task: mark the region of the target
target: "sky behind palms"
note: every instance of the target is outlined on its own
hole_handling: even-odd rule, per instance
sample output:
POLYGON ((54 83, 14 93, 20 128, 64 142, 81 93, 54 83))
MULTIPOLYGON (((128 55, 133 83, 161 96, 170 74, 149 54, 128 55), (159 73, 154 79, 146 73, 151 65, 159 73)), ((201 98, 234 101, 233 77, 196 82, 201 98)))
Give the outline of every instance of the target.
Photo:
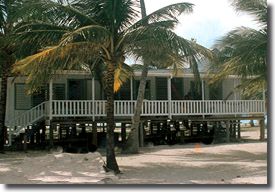
POLYGON ((206 47, 211 48, 217 39, 224 35, 231 30, 237 27, 242 26, 257 28, 257 24, 253 20, 253 18, 245 14, 241 13, 237 13, 230 4, 230 0, 145 0, 146 8, 148 14, 162 7, 172 4, 182 2, 189 2, 195 4, 193 13, 187 15, 183 15, 179 17, 180 23, 175 30, 177 34, 185 38, 189 39, 193 38, 197 40, 198 43, 206 47))

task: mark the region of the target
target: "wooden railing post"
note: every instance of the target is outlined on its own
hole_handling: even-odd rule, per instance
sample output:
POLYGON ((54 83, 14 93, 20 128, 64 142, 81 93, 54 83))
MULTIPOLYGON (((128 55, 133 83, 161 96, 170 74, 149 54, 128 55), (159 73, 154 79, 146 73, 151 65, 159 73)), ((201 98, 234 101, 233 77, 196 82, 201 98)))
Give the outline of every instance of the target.
POLYGON ((131 102, 133 99, 133 77, 131 77, 130 82, 130 90, 131 98, 131 102))
POLYGON ((48 116, 49 114, 48 120, 46 122, 46 126, 50 127, 49 128, 50 143, 50 147, 53 147, 53 126, 51 125, 52 117, 52 110, 53 94, 53 83, 52 78, 49 83, 49 104, 48 102, 49 107, 48 116))
POLYGON ((53 95, 53 83, 52 78, 49 83, 49 104, 48 102, 49 106, 49 111, 48 112, 50 122, 52 119, 52 109, 53 95))
POLYGON ((170 120, 172 118, 171 111, 171 106, 172 108, 171 101, 171 77, 170 76, 166 79, 168 80, 167 84, 168 82, 168 91, 167 89, 168 93, 168 116, 170 120))
POLYGON ((203 79, 201 80, 202 82, 201 86, 202 84, 201 88, 202 86, 202 100, 201 111, 203 115, 202 115, 204 120, 205 117, 204 112, 205 114, 204 107, 205 109, 204 105, 205 107, 205 101, 204 103, 205 97, 204 87, 204 83, 203 79))
POLYGON ((95 78, 93 75, 92 82, 92 111, 93 115, 92 116, 94 122, 95 120, 95 78))

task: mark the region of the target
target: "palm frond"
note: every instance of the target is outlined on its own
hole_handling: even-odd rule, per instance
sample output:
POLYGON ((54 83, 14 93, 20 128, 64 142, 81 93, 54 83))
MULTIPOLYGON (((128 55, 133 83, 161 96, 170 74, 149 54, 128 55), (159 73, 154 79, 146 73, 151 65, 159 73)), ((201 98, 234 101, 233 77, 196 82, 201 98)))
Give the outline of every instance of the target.
MULTIPOLYGON (((74 5, 79 3, 79 1, 70 1, 70 3, 67 3, 57 2, 53 0, 24 0, 25 2, 19 11, 22 12, 27 13, 29 14, 31 18, 36 18, 42 20, 46 20, 57 23, 61 25, 71 25, 76 26, 88 24, 97 24, 97 23, 93 18, 88 15, 83 13, 82 10, 77 9, 74 5)), ((86 7, 87 10, 90 7, 86 7)))
POLYGON ((265 99, 267 98, 263 98, 263 92, 265 92, 267 87, 267 81, 265 81, 263 77, 259 75, 260 76, 256 76, 248 78, 243 78, 240 85, 236 88, 242 91, 242 96, 243 94, 244 99, 265 99))
POLYGON ((210 73, 215 74, 212 78, 211 83, 225 78, 229 75, 236 75, 240 76, 243 80, 239 87, 243 89, 245 94, 252 96, 253 94, 257 94, 257 89, 264 86, 267 87, 267 55, 268 41, 267 34, 265 30, 257 30, 245 27, 241 27, 231 31, 227 34, 217 42, 215 52, 216 58, 213 62, 212 68, 210 69, 210 73), (254 86, 256 88, 251 88, 254 86))
POLYGON ((267 45, 268 41, 267 34, 261 31, 253 30, 255 29, 246 28, 242 27, 237 29, 230 32, 217 43, 216 46, 220 51, 220 55, 228 55, 224 58, 223 65, 220 65, 220 74, 217 76, 225 75, 225 74, 229 75, 231 74, 240 75, 244 77, 254 75, 261 73, 266 74, 267 65, 266 60, 267 62, 267 45))
POLYGON ((118 92, 124 83, 127 82, 128 79, 132 76, 133 76, 133 69, 126 64, 121 64, 115 69, 114 80, 114 92, 118 92))
POLYGON ((244 0, 232 0, 232 4, 234 8, 235 7, 236 10, 241 12, 245 12, 257 18, 254 20, 261 23, 263 27, 266 27, 267 23, 267 1, 265 0, 248 0, 250 1, 244 0))
POLYGON ((30 90, 35 90, 39 85, 43 84, 53 77, 58 71, 63 70, 68 70, 78 68, 83 63, 88 63, 95 58, 100 50, 100 46, 99 46, 85 42, 80 43, 71 43, 64 46, 54 46, 46 49, 34 55, 25 58, 15 63, 13 72, 28 76, 27 82, 30 86, 30 90))
POLYGON ((145 25, 148 24, 153 23, 157 21, 170 20, 174 20, 172 21, 178 22, 178 21, 177 17, 183 13, 191 13, 193 10, 193 4, 189 3, 178 3, 170 5, 169 5, 158 10, 150 14, 133 24, 132 28, 136 28, 141 26, 145 24, 145 25))
POLYGON ((107 40, 107 42, 109 42, 110 34, 108 30, 104 27, 99 25, 86 25, 88 26, 81 27, 75 30, 67 32, 63 37, 60 42, 60 45, 64 45, 71 42, 87 41, 99 43, 99 42, 102 43, 107 40))

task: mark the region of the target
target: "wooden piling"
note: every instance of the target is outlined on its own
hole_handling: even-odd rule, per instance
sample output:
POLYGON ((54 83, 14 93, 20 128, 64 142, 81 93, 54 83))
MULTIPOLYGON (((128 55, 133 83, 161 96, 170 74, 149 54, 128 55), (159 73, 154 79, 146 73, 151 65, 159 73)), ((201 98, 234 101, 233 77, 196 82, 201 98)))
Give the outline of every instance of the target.
POLYGON ((27 133, 25 132, 23 136, 23 148, 24 152, 27 152, 27 133))
POLYGON ((142 121, 139 126, 139 145, 140 147, 144 147, 144 124, 142 121))
POLYGON ((265 126, 264 121, 262 118, 259 123, 260 125, 260 141, 264 141, 265 139, 265 126))
POLYGON ((122 143, 125 143, 126 141, 126 124, 125 123, 121 123, 121 139, 122 143))
POLYGON ((94 120, 92 124, 92 136, 93 134, 92 139, 92 144, 96 146, 98 145, 97 136, 97 124, 94 120))
POLYGON ((238 129, 237 127, 238 135, 238 139, 241 139, 241 127, 240 120, 238 120, 238 129))
POLYGON ((229 121, 226 121, 226 142, 229 143, 230 141, 230 125, 229 121))

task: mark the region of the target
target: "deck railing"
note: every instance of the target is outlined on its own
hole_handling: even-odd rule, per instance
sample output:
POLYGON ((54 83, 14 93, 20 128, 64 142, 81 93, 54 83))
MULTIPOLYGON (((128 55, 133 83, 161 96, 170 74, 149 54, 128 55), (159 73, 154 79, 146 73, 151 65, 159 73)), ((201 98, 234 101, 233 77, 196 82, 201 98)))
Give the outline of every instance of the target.
POLYGON ((17 117, 16 117, 9 122, 7 123, 9 128, 14 134, 18 134, 21 130, 43 118, 47 112, 47 106, 48 102, 44 102, 40 104, 25 112, 17 117))
MULTIPOLYGON (((265 101, 261 100, 204 100, 174 100, 170 101, 164 100, 144 100, 142 108, 141 116, 166 116, 171 118, 173 116, 212 115, 261 115, 265 115, 266 111, 265 105, 265 101)), ((25 112, 8 123, 9 131, 15 134, 17 134, 28 126, 43 118, 46 119, 51 119, 51 117, 101 117, 106 116, 106 101, 102 100, 60 100, 53 100, 51 106, 48 101, 44 102, 25 112)), ((131 117, 134 113, 136 101, 130 100, 120 100, 114 102, 114 112, 116 117, 131 117)))
MULTIPOLYGON (((225 115, 242 114, 246 115, 253 114, 261 114, 265 113, 265 102, 261 100, 229 100, 225 101, 221 100, 203 100, 205 101, 197 100, 174 100, 170 102, 165 100, 144 100, 142 108, 141 116, 167 116, 171 115, 175 116, 178 115, 182 116, 187 115, 216 115, 221 114, 225 115)), ((93 102, 92 100, 70 101, 54 100, 52 104, 52 116, 54 117, 87 116, 93 116, 97 117, 102 116, 106 116, 106 101, 102 100, 97 100, 93 102)), ((115 101, 114 106, 114 110, 115 116, 123 116, 125 117, 133 115, 135 109, 135 105, 136 101, 124 100, 115 101)))

